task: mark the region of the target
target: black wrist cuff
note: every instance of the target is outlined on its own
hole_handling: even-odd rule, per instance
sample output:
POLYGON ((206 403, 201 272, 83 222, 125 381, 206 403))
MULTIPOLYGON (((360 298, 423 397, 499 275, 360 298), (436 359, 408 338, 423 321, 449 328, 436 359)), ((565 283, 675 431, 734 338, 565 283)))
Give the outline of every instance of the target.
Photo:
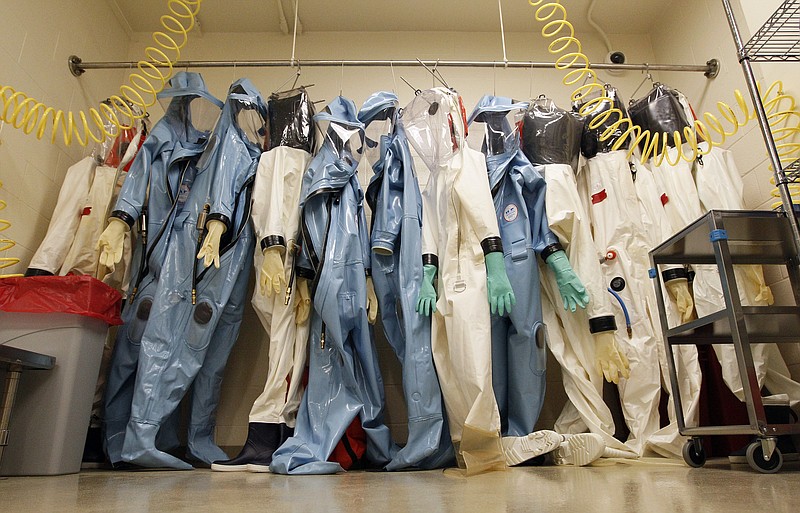
POLYGON ((600 333, 610 331, 616 331, 617 327, 614 315, 604 316, 592 318, 589 319, 589 330, 591 334, 600 333))
POLYGON ((563 246, 558 242, 552 244, 547 246, 542 250, 541 255, 542 261, 546 262, 549 257, 553 254, 559 251, 564 251, 563 246))
POLYGON ((503 252, 502 241, 500 237, 488 237, 481 241, 481 245, 484 255, 495 252, 503 252))
POLYGON ((277 235, 271 235, 261 239, 260 244, 261 249, 262 253, 270 247, 275 246, 281 246, 285 247, 285 241, 284 237, 277 235))
POLYGON ((437 256, 433 254, 424 254, 423 253, 422 258, 423 265, 432 265, 437 267, 438 269, 439 263, 438 256, 437 256))
POLYGON ((675 268, 662 271, 661 275, 664 282, 666 283, 673 280, 678 279, 688 279, 688 271, 684 268, 675 268))
POLYGON ((110 218, 111 217, 119 219, 124 222, 131 228, 135 222, 134 218, 126 212, 121 210, 115 210, 110 214, 110 218))
POLYGON ((315 272, 309 269, 299 266, 295 268, 296 275, 301 278, 312 280, 315 278, 315 272))
POLYGON ((225 226, 227 232, 231 226, 231 221, 226 215, 218 213, 214 213, 208 215, 206 219, 206 226, 210 220, 214 220, 222 222, 225 226))
POLYGON ((46 270, 35 268, 28 268, 24 275, 25 277, 48 276, 54 276, 54 273, 46 270))

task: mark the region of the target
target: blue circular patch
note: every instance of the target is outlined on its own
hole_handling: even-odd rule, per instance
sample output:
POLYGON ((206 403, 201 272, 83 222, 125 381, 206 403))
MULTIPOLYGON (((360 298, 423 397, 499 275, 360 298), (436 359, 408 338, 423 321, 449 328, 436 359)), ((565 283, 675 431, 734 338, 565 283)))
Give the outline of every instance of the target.
POLYGON ((518 215, 518 207, 514 204, 508 204, 504 209, 503 213, 503 217, 506 222, 511 222, 517 219, 518 215))

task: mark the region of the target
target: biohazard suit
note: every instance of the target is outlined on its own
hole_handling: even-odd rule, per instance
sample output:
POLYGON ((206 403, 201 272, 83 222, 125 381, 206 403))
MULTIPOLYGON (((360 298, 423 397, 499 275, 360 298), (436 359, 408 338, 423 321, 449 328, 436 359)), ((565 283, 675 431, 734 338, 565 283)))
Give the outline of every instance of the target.
POLYGON ((325 139, 317 155, 312 161, 304 177, 301 198, 301 227, 302 253, 297 265, 297 275, 312 279, 313 310, 310 323, 309 352, 309 380, 299 408, 294 435, 275 451, 270 467, 272 472, 284 474, 323 474, 341 471, 339 463, 326 461, 352 420, 358 415, 367 437, 366 457, 370 465, 383 467, 393 459, 397 451, 384 420, 384 390, 367 315, 370 285, 370 253, 362 192, 356 171, 364 139, 364 130, 352 101, 338 96, 315 118, 325 139))
POLYGON ((123 461, 147 467, 168 467, 190 470, 190 465, 157 449, 156 436, 162 423, 171 415, 191 384, 192 392, 189 426, 189 455, 207 463, 224 458, 225 454, 213 442, 215 415, 225 363, 237 336, 244 307, 248 276, 253 250, 253 236, 249 218, 250 193, 261 148, 260 143, 265 122, 266 107, 259 93, 246 78, 232 84, 221 115, 195 173, 184 176, 178 198, 180 213, 173 218, 160 278, 155 290, 147 324, 143 332, 130 418, 127 426, 122 452, 123 461), (214 262, 215 268, 200 269, 195 257, 198 247, 206 265, 214 262), (208 211, 207 222, 202 217, 208 211))
MULTIPOLYGON (((658 407, 662 385, 669 392, 669 377, 654 290, 648 276, 649 264, 648 252, 651 248, 642 218, 647 214, 640 207, 631 167, 627 159, 625 146, 615 151, 612 146, 616 139, 601 140, 604 132, 616 117, 597 127, 587 128, 584 135, 584 154, 587 158, 587 178, 595 244, 604 257, 602 265, 607 287, 614 293, 625 313, 625 317, 618 316, 617 320, 627 322, 628 337, 618 331, 618 342, 628 346, 625 352, 640 364, 632 368, 631 378, 619 387, 624 409, 642 407, 651 415, 652 426, 659 427, 658 407), (597 142, 597 154, 587 147, 586 139, 597 142)), ((695 348, 678 349, 678 373, 685 385, 682 390, 685 413, 690 417, 696 416, 700 386, 700 373, 695 348)), ((663 430, 650 430, 644 440, 648 448, 666 456, 679 456, 685 439, 678 435, 673 405, 670 402, 669 413, 672 422, 663 430)), ((612 104, 624 113, 625 109, 615 89, 606 85, 606 95, 612 100, 603 102, 587 119, 587 124, 596 121, 612 104)), ((684 292, 688 292, 688 287, 683 279, 684 292)))
POLYGON ((421 92, 404 110, 403 118, 410 141, 432 173, 423 192, 423 228, 422 251, 425 275, 418 308, 423 313, 433 315, 431 329, 433 357, 442 388, 449 425, 459 467, 470 473, 504 468, 506 463, 500 436, 500 417, 492 386, 491 365, 491 319, 487 296, 495 312, 506 313, 513 305, 513 293, 502 263, 502 246, 490 192, 484 156, 466 145, 466 125, 457 94, 443 87, 421 92), (495 252, 495 271, 498 282, 487 283, 487 255, 495 252), (434 276, 438 273, 438 299, 434 288, 434 276))
POLYGON ((119 328, 114 346, 106 388, 104 421, 106 452, 112 464, 120 463, 126 427, 129 421, 142 335, 149 318, 173 226, 179 216, 184 217, 186 198, 181 199, 181 184, 196 173, 198 161, 206 145, 213 124, 223 103, 209 94, 201 77, 195 73, 178 73, 170 80, 170 87, 159 93, 159 98, 170 103, 164 116, 154 127, 135 159, 123 186, 109 225, 100 238, 101 262, 122 258, 123 234, 116 228, 123 226, 128 230, 138 219, 141 245, 137 244, 130 297, 122 315, 124 325, 119 328))
POLYGON ((365 124, 367 156, 374 173, 366 192, 366 199, 372 211, 371 256, 374 285, 379 304, 383 328, 389 343, 403 366, 403 385, 408 413, 408 441, 387 466, 387 470, 397 470, 410 467, 436 468, 448 465, 453 459, 452 447, 443 413, 442 396, 431 353, 430 320, 416 311, 416 302, 423 277, 421 240, 422 234, 422 201, 412 158, 402 122, 399 118, 397 95, 387 92, 380 92, 369 96, 359 113, 359 120, 365 124))
MULTIPOLYGON (((648 248, 652 249, 668 238, 674 233, 665 206, 669 201, 668 195, 658 185, 650 168, 639 161, 638 156, 634 156, 629 164, 635 179, 635 187, 643 228, 648 248)), ((648 292, 648 311, 656 333, 661 337, 657 345, 661 364, 662 389, 670 394, 668 408, 670 423, 652 435, 647 446, 666 457, 681 457, 681 444, 686 439, 678 434, 669 370, 655 295, 648 292)), ((697 358, 697 348, 690 345, 672 346, 681 397, 684 418, 687 424, 697 423, 699 412, 699 397, 702 377, 697 358)), ((665 297, 665 307, 669 327, 675 327, 683 322, 681 312, 688 318, 693 313, 693 302, 688 287, 688 274, 684 266, 671 266, 665 265, 659 267, 657 278, 669 292, 665 297)))
POLYGON ((644 436, 658 428, 652 424, 650 411, 629 411, 625 418, 631 425, 632 438, 624 445, 613 437, 614 425, 611 413, 602 396, 603 378, 616 382, 628 375, 627 346, 617 347, 619 337, 614 337, 617 323, 600 267, 600 257, 592 239, 590 219, 584 208, 575 174, 579 158, 583 120, 555 106, 550 99, 540 98, 532 102, 524 118, 523 133, 523 152, 533 164, 542 166, 547 189, 545 208, 550 228, 564 248, 577 275, 585 286, 590 299, 586 308, 569 311, 559 306, 562 302, 555 277, 542 272, 544 322, 548 327, 548 340, 551 351, 561 366, 565 390, 569 399, 555 425, 556 431, 564 433, 581 433, 587 431, 600 435, 614 456, 635 457, 643 452, 644 436))
MULTIPOLYGON (((541 301, 537 255, 547 262, 550 257, 564 252, 557 238, 550 230, 545 209, 545 181, 539 170, 531 165, 520 149, 519 129, 527 104, 513 102, 509 98, 483 96, 469 118, 469 124, 480 123, 485 125, 483 148, 496 214, 504 249, 504 260, 507 273, 515 278, 512 286, 517 303, 509 314, 492 316, 492 382, 500 413, 503 436, 525 436, 533 432, 545 397, 546 329, 542 322, 541 301)), ((573 281, 560 291, 565 300, 585 306, 585 289, 569 267, 573 281)))
POLYGON ((268 102, 269 124, 269 149, 261 156, 255 178, 252 217, 258 242, 255 249, 254 262, 259 284, 253 295, 252 304, 269 337, 269 362, 264 389, 254 402, 249 415, 248 438, 237 457, 214 462, 211 470, 268 472, 273 453, 292 433, 303 390, 301 377, 307 360, 309 295, 307 279, 295 277, 294 267, 300 245, 299 232, 299 204, 303 174, 308 166, 314 146, 313 106, 304 88, 272 94, 268 102))

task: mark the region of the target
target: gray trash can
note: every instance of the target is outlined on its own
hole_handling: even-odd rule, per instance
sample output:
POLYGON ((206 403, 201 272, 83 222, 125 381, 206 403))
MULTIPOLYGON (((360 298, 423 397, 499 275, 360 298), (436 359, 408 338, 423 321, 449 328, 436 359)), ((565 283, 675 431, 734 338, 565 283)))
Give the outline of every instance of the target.
POLYGON ((0 312, 0 344, 56 356, 56 365, 51 371, 22 373, 9 429, 9 440, 0 463, 0 476, 51 475, 77 473, 80 468, 85 439, 90 419, 95 388, 108 327, 105 321, 79 315, 59 313, 40 314, 0 312))

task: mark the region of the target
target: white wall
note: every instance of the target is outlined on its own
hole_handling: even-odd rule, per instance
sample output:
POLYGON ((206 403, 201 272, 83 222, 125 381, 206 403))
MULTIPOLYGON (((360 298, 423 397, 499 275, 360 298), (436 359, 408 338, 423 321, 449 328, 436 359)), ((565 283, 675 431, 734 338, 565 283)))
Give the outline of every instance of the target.
MULTIPOLYGON (((385 59, 502 60, 502 50, 498 33, 363 32, 355 33, 331 33, 305 33, 297 38, 297 59, 385 59)), ((229 361, 218 418, 217 440, 222 445, 239 446, 246 437, 247 416, 253 400, 262 391, 267 365, 268 339, 251 308, 247 309, 239 340, 229 361)), ((316 85, 309 90, 313 99, 329 101, 341 92, 360 106, 371 93, 384 89, 395 89, 403 106, 413 98, 413 91, 401 81, 400 75, 422 90, 433 85, 430 75, 422 68, 380 68, 335 68, 303 68, 300 83, 316 85)), ((561 73, 550 69, 521 70, 462 68, 443 68, 442 72, 449 84, 459 90, 469 111, 483 94, 490 93, 524 99, 543 94, 553 97, 562 107, 567 107, 571 89, 561 85, 561 73)), ((288 59, 291 55, 291 37, 278 34, 240 34, 208 33, 191 41, 182 58, 207 60, 288 59)), ((211 92, 223 99, 232 80, 245 76, 251 79, 266 97, 277 89, 291 87, 294 71, 288 68, 272 69, 217 69, 201 70, 211 92)), ((398 440, 404 441, 406 436, 405 411, 399 367, 381 332, 376 329, 376 340, 380 353, 388 405, 388 422, 398 440)), ((509 33, 507 37, 508 60, 552 60, 539 33, 509 33)), ((540 426, 551 427, 565 400, 558 364, 552 358, 549 366, 547 400, 540 419, 540 426)), ((648 36, 611 35, 615 46, 626 51, 630 62, 655 62, 648 36)), ((641 73, 631 72, 613 76, 605 72, 602 77, 619 86, 625 94, 631 94, 641 80, 641 73)), ((601 60, 607 51, 593 34, 579 34, 592 59, 601 60)), ((149 34, 134 34, 129 56, 135 58, 149 38, 149 34)), ((359 174, 365 185, 371 174, 363 164, 359 174)), ((424 166, 418 166, 420 173, 424 177, 424 166)))
MULTIPOLYGON (((69 55, 78 54, 87 59, 108 60, 125 59, 128 49, 129 39, 105 3, 92 0, 72 0, 55 2, 44 0, 31 0, 24 2, 0 0, 0 86, 10 86, 50 106, 72 111, 94 106, 117 90, 123 76, 122 72, 102 71, 75 78, 69 73, 66 62, 69 55)), ((14 224, 1 235, 16 241, 18 246, 0 255, 21 258, 20 264, 0 272, 23 272, 45 233, 67 168, 90 151, 76 146, 65 147, 61 141, 55 145, 50 144, 48 133, 43 141, 0 122, 0 196, 9 206, 0 215, 14 224)))
MULTIPOLYGON (((701 63, 711 56, 723 61, 720 76, 711 81, 692 75, 673 73, 657 74, 658 79, 683 91, 691 100, 698 116, 707 111, 717 114, 716 102, 722 100, 735 108, 734 89, 740 89, 750 103, 742 70, 738 62, 732 35, 721 3, 717 0, 677 0, 671 7, 668 22, 658 25, 651 35, 655 58, 660 61, 672 60, 684 62, 701 63)), ((772 186, 769 181, 772 176, 763 140, 757 122, 751 121, 723 145, 733 152, 745 186, 745 204, 748 209, 770 209, 777 199, 771 197, 772 186)), ((734 2, 734 11, 744 42, 748 41, 751 36, 782 2, 778 0, 734 2)), ((784 80, 784 92, 800 99, 800 67, 795 63, 779 63, 757 64, 752 65, 758 79, 764 88, 776 80, 784 80)), ((793 304, 793 293, 784 267, 767 265, 765 272, 768 281, 778 303, 793 304)), ((795 380, 800 378, 800 345, 780 345, 795 380)))

